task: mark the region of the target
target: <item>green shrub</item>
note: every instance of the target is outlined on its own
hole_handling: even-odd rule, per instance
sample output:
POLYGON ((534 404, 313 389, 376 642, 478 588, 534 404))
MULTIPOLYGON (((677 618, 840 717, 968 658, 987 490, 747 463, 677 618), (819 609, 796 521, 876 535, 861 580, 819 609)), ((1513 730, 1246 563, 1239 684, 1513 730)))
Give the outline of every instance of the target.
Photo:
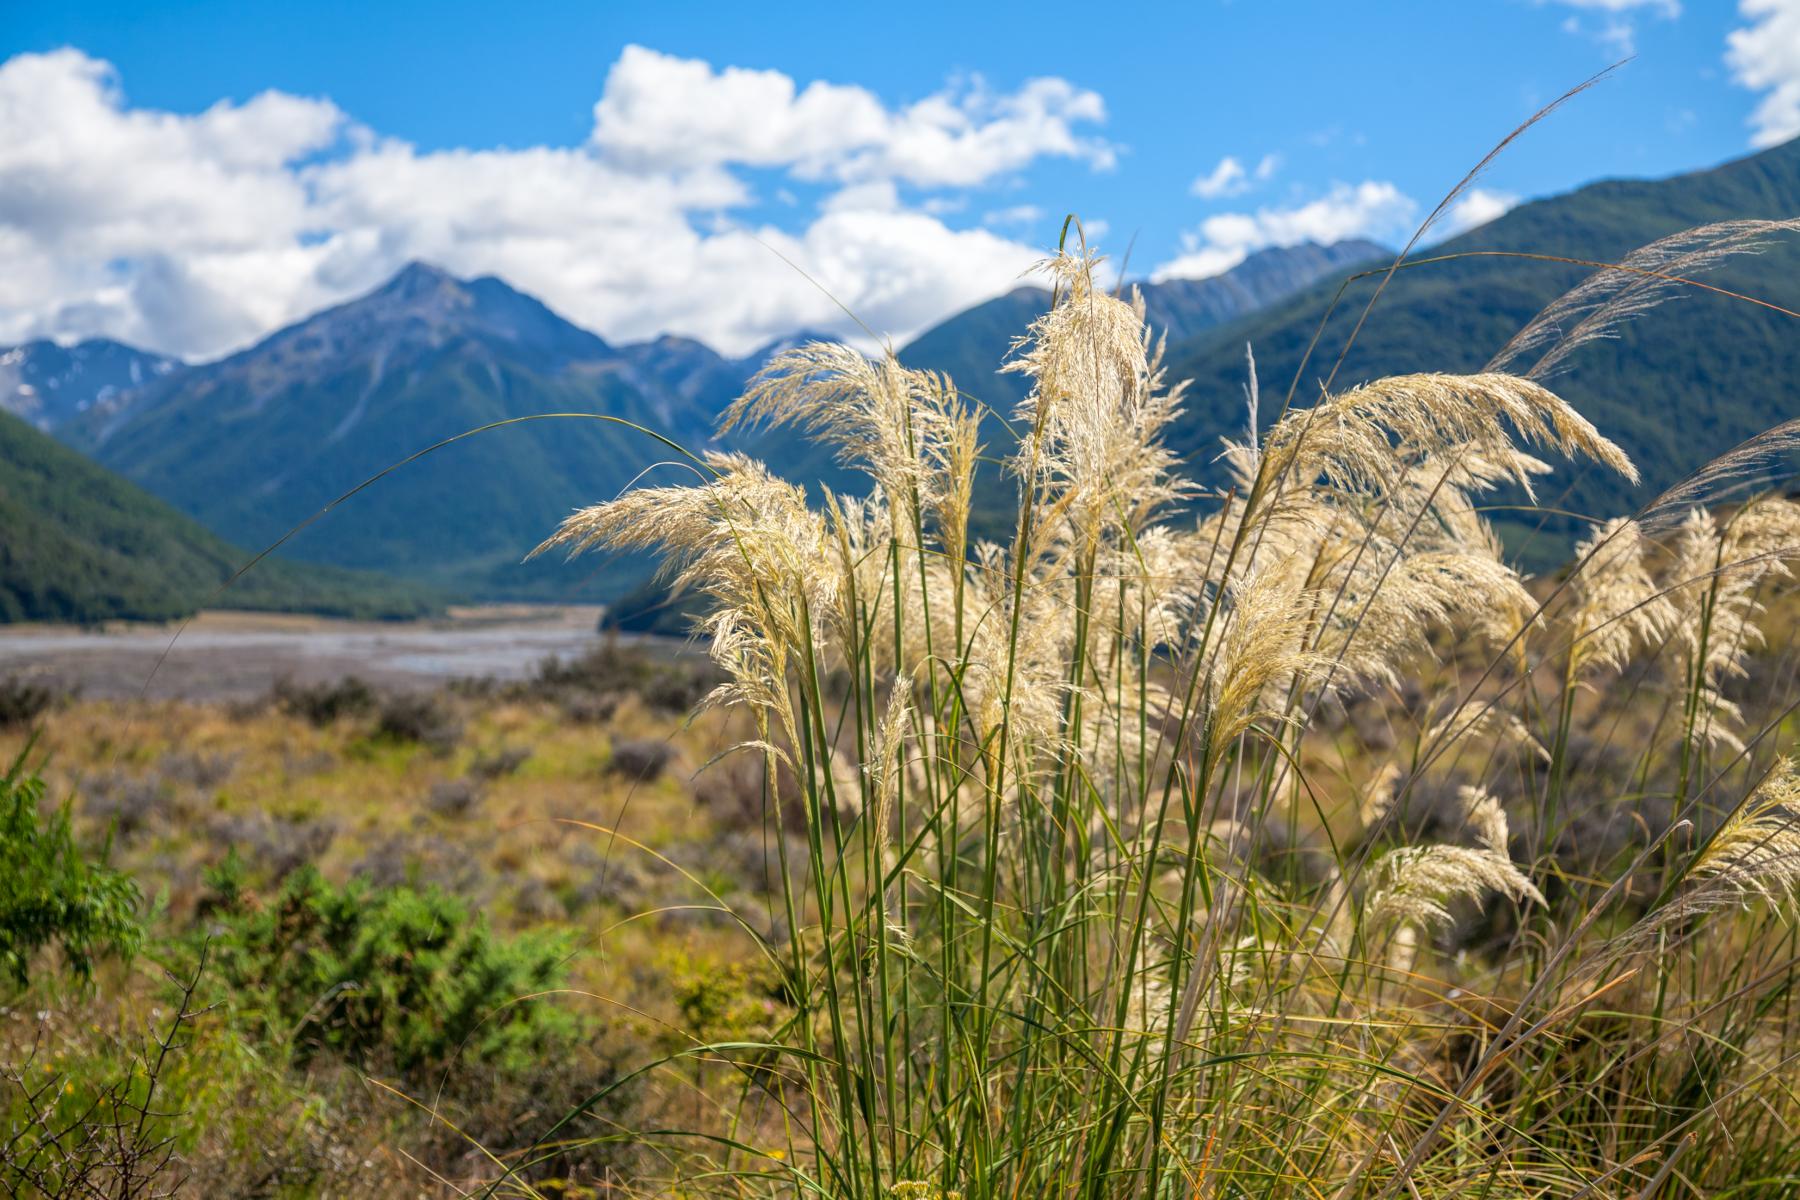
POLYGON ((359 1065, 409 1074, 456 1060, 513 1068, 568 1042, 578 1030, 572 1015, 550 1002, 521 999, 558 986, 569 947, 566 936, 539 934, 500 938, 460 900, 433 889, 373 888, 357 880, 337 888, 310 866, 293 873, 274 896, 261 904, 242 889, 233 859, 208 876, 218 895, 213 943, 217 972, 237 1003, 256 1009, 276 1040, 289 1040, 298 1062, 326 1050, 359 1065))
POLYGON ((29 984, 31 961, 42 948, 58 946, 67 970, 85 985, 91 979, 94 962, 110 954, 129 958, 141 944, 142 930, 137 916, 141 894, 134 880, 104 865, 104 853, 91 861, 74 841, 67 805, 47 814, 40 809, 44 788, 41 778, 23 773, 23 754, 0 781, 0 919, 0 971, 22 989, 29 984))

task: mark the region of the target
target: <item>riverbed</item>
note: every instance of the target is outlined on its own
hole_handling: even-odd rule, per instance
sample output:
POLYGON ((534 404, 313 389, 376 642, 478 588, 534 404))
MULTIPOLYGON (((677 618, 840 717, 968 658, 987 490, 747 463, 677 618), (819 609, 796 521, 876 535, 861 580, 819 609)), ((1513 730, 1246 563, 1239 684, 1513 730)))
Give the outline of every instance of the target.
POLYGON ((527 677, 543 659, 573 657, 598 644, 598 608, 585 606, 494 606, 453 610, 445 618, 395 623, 339 621, 291 615, 205 612, 183 625, 115 624, 97 631, 55 626, 0 626, 0 675, 23 675, 88 697, 232 700, 263 694, 279 680, 316 684, 352 675, 387 688, 431 688, 454 678, 485 677, 507 680, 527 677))

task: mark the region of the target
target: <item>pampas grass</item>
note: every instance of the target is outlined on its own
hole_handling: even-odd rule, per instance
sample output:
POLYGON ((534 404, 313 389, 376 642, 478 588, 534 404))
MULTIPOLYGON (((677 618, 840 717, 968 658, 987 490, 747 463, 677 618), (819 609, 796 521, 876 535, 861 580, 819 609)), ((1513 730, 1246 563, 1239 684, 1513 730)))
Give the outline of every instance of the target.
POLYGON ((703 1044, 641 1069, 651 1077, 703 1058, 730 1072, 693 1128, 646 1130, 668 1167, 643 1193, 859 1197, 1620 1196, 1790 1191, 1800 1138, 1791 1053, 1796 950, 1784 920, 1800 878, 1795 769, 1771 758, 1786 730, 1730 696, 1769 636, 1761 627, 1800 550, 1800 507, 1768 495, 1705 510, 1705 480, 1664 497, 1662 509, 1595 525, 1563 578, 1528 580, 1507 562, 1479 504, 1497 486, 1525 489, 1563 460, 1587 460, 1635 482, 1629 458, 1541 381, 1571 350, 1660 296, 1661 275, 1698 268, 1775 230, 1723 226, 1648 248, 1633 260, 1652 284, 1584 284, 1513 341, 1498 362, 1532 361, 1529 373, 1419 374, 1367 382, 1279 412, 1225 448, 1226 490, 1201 496, 1163 440, 1186 398, 1165 376, 1139 300, 1099 288, 1091 254, 1059 253, 1041 266, 1056 295, 1005 365, 1032 381, 1005 465, 1020 500, 1008 544, 978 543, 968 532, 982 417, 950 380, 840 346, 809 344, 776 358, 729 413, 730 424, 788 424, 827 440, 871 481, 866 496, 808 495, 746 458, 715 453, 695 486, 637 490, 572 515, 540 550, 659 550, 672 584, 706 598, 701 634, 728 681, 711 700, 749 713, 773 829, 803 829, 793 863, 783 836, 779 921, 742 913, 747 948, 779 973, 780 1019, 764 1040, 703 1044), (1567 860, 1568 813, 1645 812, 1653 795, 1666 803, 1598 877, 1567 860), (1383 755, 1345 746, 1320 714, 1371 699, 1414 730, 1383 755), (1624 771, 1584 776, 1575 744, 1631 721, 1624 771), (1423 839, 1408 827, 1427 796, 1449 796, 1423 839), (778 768, 798 780, 798 800, 774 787, 778 768))

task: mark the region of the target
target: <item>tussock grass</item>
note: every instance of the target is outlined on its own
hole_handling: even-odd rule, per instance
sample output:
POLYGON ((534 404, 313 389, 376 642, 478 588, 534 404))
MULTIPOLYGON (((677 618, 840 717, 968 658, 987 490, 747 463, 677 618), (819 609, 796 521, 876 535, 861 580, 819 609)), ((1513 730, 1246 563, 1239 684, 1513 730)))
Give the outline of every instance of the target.
MULTIPOLYGON (((1530 581, 1508 564, 1480 508, 1483 493, 1582 459, 1635 479, 1627 457, 1543 382, 1574 347, 1653 302, 1666 282, 1787 226, 1732 224, 1646 249, 1626 273, 1578 288, 1496 358, 1523 373, 1419 374, 1340 388, 1275 413, 1224 448, 1227 485, 1202 495, 1162 439, 1187 398, 1164 380, 1140 303, 1104 292, 1085 250, 1045 262, 1056 297, 1010 358, 1033 386, 1015 414, 1018 523, 1005 546, 972 541, 968 521, 980 415, 949 380, 837 346, 807 345, 775 359, 727 419, 804 427, 870 475, 869 495, 813 498, 747 457, 709 454, 700 485, 639 489, 572 515, 541 551, 656 550, 674 584, 704 601, 701 628, 724 680, 709 701, 745 713, 778 868, 767 912, 738 911, 746 946, 779 981, 780 1005, 755 1033, 707 1034, 639 1070, 696 1099, 691 1120, 638 1133, 662 1165, 643 1193, 933 1197, 1775 1195, 1796 1189, 1796 939, 1785 919, 1800 873, 1792 722, 1761 624, 1800 553, 1800 505, 1738 486, 1793 434, 1779 429, 1630 517, 1597 524, 1562 575, 1530 581), (1344 717, 1371 696, 1390 721, 1378 738, 1344 717)), ((489 1185, 519 1190, 527 1153, 489 1185)))

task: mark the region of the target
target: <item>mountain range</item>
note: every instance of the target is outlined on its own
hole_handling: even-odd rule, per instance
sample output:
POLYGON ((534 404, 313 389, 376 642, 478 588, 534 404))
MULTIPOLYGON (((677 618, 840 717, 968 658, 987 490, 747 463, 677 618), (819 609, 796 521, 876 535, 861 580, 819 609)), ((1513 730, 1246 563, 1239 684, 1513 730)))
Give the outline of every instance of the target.
MULTIPOLYGON (((1187 339, 1168 353, 1169 378, 1193 380, 1193 401, 1172 440, 1198 474, 1217 453, 1219 436, 1243 427, 1242 405, 1218 400, 1243 396, 1246 343, 1254 346, 1266 421, 1294 385, 1296 402, 1309 404, 1328 377, 1336 388, 1403 371, 1478 371, 1536 312, 1593 272, 1587 267, 1527 255, 1614 263, 1657 239, 1714 222, 1790 219, 1800 214, 1800 139, 1714 168, 1659 180, 1611 180, 1517 207, 1496 220, 1416 254, 1417 264, 1395 274, 1353 342, 1349 336, 1379 280, 1328 276, 1271 305, 1187 339), (1300 359, 1322 320, 1323 334, 1303 373, 1300 359)), ((1538 490, 1545 505, 1583 515, 1623 515, 1742 441, 1800 413, 1800 322, 1789 312, 1711 291, 1681 287, 1664 303, 1577 351, 1547 383, 1632 455, 1644 478, 1635 490, 1603 468, 1562 464, 1538 490)), ((1764 236, 1759 252, 1724 259, 1703 273, 1703 283, 1800 311, 1800 236, 1790 232, 1764 236)), ((1583 520, 1554 513, 1500 514, 1497 521, 1512 548, 1538 567, 1559 559, 1583 520), (1553 534, 1535 537, 1525 525, 1553 534)))
MULTIPOLYGON (((374 292, 314 315, 218 362, 181 368, 114 344, 88 343, 65 352, 45 342, 0 353, 0 395, 37 397, 29 419, 238 545, 262 547, 385 468, 471 428, 547 413, 580 414, 512 424, 442 446, 388 474, 283 548, 298 559, 387 573, 476 598, 615 599, 645 578, 643 562, 581 566, 518 561, 569 510, 638 483, 692 478, 677 451, 623 423, 640 425, 692 450, 716 446, 715 417, 770 356, 804 332, 737 360, 680 336, 616 347, 494 278, 464 280, 416 263, 374 292)), ((1389 282, 1353 342, 1349 337, 1391 253, 1368 241, 1263 250, 1217 278, 1143 285, 1148 318, 1167 338, 1170 379, 1193 378, 1187 409, 1170 438, 1198 478, 1211 472, 1220 434, 1242 428, 1246 343, 1255 346, 1266 423, 1289 390, 1308 403, 1327 379, 1338 388, 1394 371, 1478 369, 1530 317, 1591 269, 1531 255, 1610 262, 1663 235, 1710 221, 1786 217, 1800 210, 1800 141, 1711 169, 1661 180, 1604 182, 1530 204, 1422 252, 1389 282), (1329 309, 1317 349, 1302 371, 1300 357, 1329 309)), ((1618 513, 1744 438, 1795 414, 1790 388, 1800 356, 1787 314, 1715 293, 1689 291, 1577 354, 1553 384, 1632 454, 1646 475, 1641 492, 1593 472, 1564 470, 1543 498, 1557 509, 1618 513)), ((1023 378, 995 373, 1015 339, 1048 302, 1043 290, 1022 287, 942 321, 900 349, 905 363, 945 371, 972 395, 1004 413, 1023 392, 1023 378)), ((1708 281, 1795 309, 1800 246, 1775 238, 1762 253, 1725 262, 1708 281)), ((823 449, 786 430, 736 435, 730 441, 801 482, 849 483, 823 449)), ((1542 553, 1578 525, 1553 515, 1547 540, 1500 512, 1513 546, 1542 553)), ((1006 526, 1007 489, 996 473, 982 485, 982 519, 993 533, 1006 526)), ((1006 451, 999 423, 989 431, 990 454, 1006 451)))
MULTIPOLYGON (((1138 285, 1145 304, 1146 322, 1171 347, 1286 298, 1321 279, 1391 258, 1393 252, 1368 240, 1352 239, 1325 246, 1309 243, 1257 251, 1228 272, 1202 280, 1176 279, 1138 285)), ((1035 287, 1021 287, 955 315, 922 333, 899 353, 906 364, 947 373, 962 388, 1004 413, 1025 396, 1029 383, 1020 373, 999 373, 1015 338, 1049 305, 1049 291, 1035 287)))
MULTIPOLYGON (((390 474, 283 547, 291 557, 409 578, 478 598, 614 598, 648 574, 643 562, 572 568, 550 561, 521 564, 520 558, 575 506, 616 494, 640 479, 676 481, 693 476, 676 451, 622 422, 647 428, 692 451, 713 447, 715 418, 773 353, 816 335, 801 332, 740 359, 725 358, 697 341, 672 336, 617 348, 493 277, 465 280, 416 262, 374 292, 312 316, 220 361, 159 374, 141 387, 99 395, 53 429, 68 443, 240 545, 265 546, 361 483, 419 450, 474 428, 546 413, 585 414, 504 426, 446 445, 390 474)), ((1184 332, 1204 327, 1300 286, 1331 266, 1377 249, 1366 244, 1345 248, 1300 247, 1262 252, 1221 278, 1152 286, 1163 317, 1184 332)), ((822 450, 791 434, 750 431, 731 443, 806 481, 855 486, 822 450)), ((1010 330, 994 329, 990 372, 1028 316, 1010 330)), ((1008 302, 1041 310, 1046 294, 1021 289, 1008 302)))

